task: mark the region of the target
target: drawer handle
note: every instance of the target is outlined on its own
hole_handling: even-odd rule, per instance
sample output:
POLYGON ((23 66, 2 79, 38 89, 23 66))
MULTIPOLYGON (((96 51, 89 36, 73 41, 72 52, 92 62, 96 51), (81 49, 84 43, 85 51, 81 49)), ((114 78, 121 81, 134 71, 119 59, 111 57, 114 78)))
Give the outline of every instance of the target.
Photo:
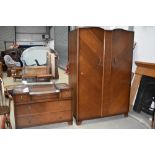
POLYGON ((79 74, 84 75, 84 73, 82 72, 79 74))
POLYGON ((101 58, 99 56, 97 66, 101 66, 101 58))
POLYGON ((114 58, 113 61, 114 64, 118 63, 117 62, 117 58, 114 58))

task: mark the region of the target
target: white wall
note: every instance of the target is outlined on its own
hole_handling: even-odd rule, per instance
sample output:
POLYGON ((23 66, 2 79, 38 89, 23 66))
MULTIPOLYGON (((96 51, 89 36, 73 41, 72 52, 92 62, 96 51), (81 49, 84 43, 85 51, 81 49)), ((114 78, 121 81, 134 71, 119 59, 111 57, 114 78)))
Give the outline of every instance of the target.
POLYGON ((134 29, 135 34, 134 35, 134 39, 136 43, 136 46, 133 53, 133 72, 134 72, 136 68, 136 64, 135 66, 134 61, 139 61, 150 62, 155 63, 155 26, 135 26, 134 29))

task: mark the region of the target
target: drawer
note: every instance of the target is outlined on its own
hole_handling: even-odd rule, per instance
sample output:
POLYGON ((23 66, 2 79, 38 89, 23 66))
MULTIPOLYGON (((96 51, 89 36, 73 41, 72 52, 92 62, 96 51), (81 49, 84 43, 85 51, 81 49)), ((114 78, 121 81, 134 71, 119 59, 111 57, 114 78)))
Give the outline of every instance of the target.
POLYGON ((18 94, 20 95, 15 95, 13 96, 15 104, 20 104, 25 103, 30 101, 29 95, 25 94, 18 94))
POLYGON ((33 126, 47 124, 51 123, 64 122, 71 121, 72 119, 72 115, 71 111, 66 111, 62 112, 50 113, 46 113, 35 115, 31 116, 33 115, 21 117, 16 117, 16 127, 18 128, 22 128, 24 127, 33 126))
POLYGON ((47 112, 54 112, 69 111, 67 110, 71 111, 71 100, 63 100, 61 101, 47 102, 43 102, 35 103, 31 104, 19 105, 15 107, 15 114, 18 115, 22 115, 37 114, 47 112))
POLYGON ((49 101, 59 99, 59 93, 50 94, 52 93, 48 94, 44 94, 38 95, 40 94, 35 95, 31 95, 31 100, 34 101, 49 101))

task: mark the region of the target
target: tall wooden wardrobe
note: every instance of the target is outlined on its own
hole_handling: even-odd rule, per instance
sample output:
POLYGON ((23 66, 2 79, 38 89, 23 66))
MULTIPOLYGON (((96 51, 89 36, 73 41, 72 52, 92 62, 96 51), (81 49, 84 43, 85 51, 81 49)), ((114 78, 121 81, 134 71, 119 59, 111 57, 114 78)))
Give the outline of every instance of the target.
POLYGON ((131 79, 132 57, 134 36, 133 32, 120 29, 110 30, 106 30, 96 27, 91 28, 80 28, 73 31, 69 32, 69 72, 70 70, 69 78, 69 82, 72 87, 74 92, 73 103, 73 113, 77 124, 81 124, 81 121, 89 119, 115 115, 120 114, 128 115, 129 107, 129 99, 131 79))

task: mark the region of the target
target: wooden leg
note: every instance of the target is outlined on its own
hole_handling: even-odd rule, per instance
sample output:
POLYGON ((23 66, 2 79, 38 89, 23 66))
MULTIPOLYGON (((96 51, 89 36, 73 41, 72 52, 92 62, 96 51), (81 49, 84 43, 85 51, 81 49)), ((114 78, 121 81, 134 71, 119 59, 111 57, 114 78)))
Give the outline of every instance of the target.
POLYGON ((4 115, 2 115, 0 121, 0 129, 5 129, 6 116, 4 115))
POLYGON ((73 121, 69 121, 68 124, 69 125, 73 125, 73 121))
POLYGON ((152 128, 155 129, 155 121, 153 121, 152 124, 152 128))
POLYGON ((125 112, 124 117, 128 117, 128 113, 126 113, 125 112))
POLYGON ((8 113, 6 116, 6 124, 8 129, 12 129, 12 126, 10 120, 10 115, 8 113))
POLYGON ((81 125, 82 123, 82 121, 76 121, 77 126, 78 125, 81 125))

